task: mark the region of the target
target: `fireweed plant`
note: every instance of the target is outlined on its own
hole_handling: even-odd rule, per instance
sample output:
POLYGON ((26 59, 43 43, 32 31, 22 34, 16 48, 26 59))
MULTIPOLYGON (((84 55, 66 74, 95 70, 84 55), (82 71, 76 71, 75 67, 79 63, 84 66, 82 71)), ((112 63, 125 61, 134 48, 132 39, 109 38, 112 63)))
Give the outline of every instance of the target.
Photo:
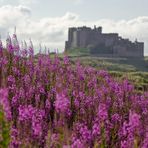
POLYGON ((6 47, 4 48, 0 40, 0 105, 3 110, 7 122, 10 123, 10 140, 9 147, 12 148, 57 148, 55 147, 85 148, 148 148, 148 93, 139 94, 134 90, 134 86, 130 84, 127 80, 119 81, 112 78, 106 71, 102 70, 99 71, 93 68, 82 66, 78 61, 73 67, 70 61, 66 56, 61 60, 56 54, 54 58, 51 58, 50 54, 43 54, 39 53, 37 59, 34 55, 33 45, 31 41, 29 46, 25 43, 20 47, 15 33, 12 38, 9 35, 6 41, 6 47))

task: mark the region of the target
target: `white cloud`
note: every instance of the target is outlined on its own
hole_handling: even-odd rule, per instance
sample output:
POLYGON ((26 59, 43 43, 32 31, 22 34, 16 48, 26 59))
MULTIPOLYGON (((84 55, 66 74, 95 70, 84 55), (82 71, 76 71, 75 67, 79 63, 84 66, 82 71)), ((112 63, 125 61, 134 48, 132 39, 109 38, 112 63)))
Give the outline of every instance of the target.
POLYGON ((135 40, 136 37, 140 41, 144 41, 145 43, 145 52, 148 56, 148 16, 143 16, 139 17, 129 20, 123 20, 117 21, 106 19, 104 19, 96 21, 85 21, 81 20, 77 14, 68 12, 63 16, 62 17, 58 17, 50 18, 52 17, 43 18, 38 20, 34 20, 31 16, 31 11, 28 7, 20 6, 16 6, 16 7, 7 5, 9 6, 6 6, 0 7, 0 34, 1 34, 3 38, 5 38, 8 31, 12 33, 13 33, 13 30, 14 26, 17 26, 17 33, 19 38, 27 40, 31 37, 35 45, 42 43, 42 45, 45 45, 50 48, 53 49, 57 48, 64 49, 65 40, 67 40, 68 34, 68 27, 78 26, 82 26, 84 25, 92 27, 95 25, 99 26, 103 26, 103 32, 117 32, 122 36, 126 38, 130 38, 130 40, 135 40))
POLYGON ((0 7, 0 21, 1 19, 0 24, 0 34, 2 34, 2 35, 6 33, 12 29, 13 27, 18 25, 19 26, 21 25, 22 27, 23 22, 27 21, 31 14, 31 10, 29 8, 19 5, 21 6, 17 6, 13 7, 9 5, 4 6, 0 7))

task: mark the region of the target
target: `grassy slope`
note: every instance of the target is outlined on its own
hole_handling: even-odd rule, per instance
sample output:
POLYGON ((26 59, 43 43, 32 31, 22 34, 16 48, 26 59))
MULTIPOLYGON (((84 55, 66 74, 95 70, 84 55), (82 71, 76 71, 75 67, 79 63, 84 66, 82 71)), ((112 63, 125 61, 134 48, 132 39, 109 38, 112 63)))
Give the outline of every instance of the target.
POLYGON ((9 124, 5 121, 3 111, 2 113, 1 107, 0 105, 0 148, 7 148, 9 143, 10 136, 9 135, 9 124))

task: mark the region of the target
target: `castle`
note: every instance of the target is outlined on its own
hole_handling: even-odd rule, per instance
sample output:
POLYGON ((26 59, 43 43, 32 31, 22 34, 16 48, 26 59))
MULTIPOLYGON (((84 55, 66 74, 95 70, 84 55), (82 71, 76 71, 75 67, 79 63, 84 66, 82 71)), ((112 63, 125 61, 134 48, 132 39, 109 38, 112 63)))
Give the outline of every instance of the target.
POLYGON ((85 48, 90 50, 90 54, 101 55, 107 56, 122 57, 144 57, 144 43, 142 42, 138 42, 137 40, 134 42, 132 42, 128 39, 124 39, 117 34, 119 33, 102 33, 102 27, 96 27, 95 25, 93 29, 89 27, 84 26, 82 27, 77 27, 79 28, 72 27, 74 28, 69 28, 68 35, 68 41, 65 42, 65 51, 66 51, 77 48, 85 48))

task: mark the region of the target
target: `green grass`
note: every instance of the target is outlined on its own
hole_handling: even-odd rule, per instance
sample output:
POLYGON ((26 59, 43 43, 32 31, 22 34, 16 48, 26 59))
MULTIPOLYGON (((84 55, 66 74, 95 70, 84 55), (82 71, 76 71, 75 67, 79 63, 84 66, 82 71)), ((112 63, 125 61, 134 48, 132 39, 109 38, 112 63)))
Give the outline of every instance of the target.
POLYGON ((9 123, 5 121, 7 120, 4 119, 4 115, 2 111, 0 109, 0 148, 7 148, 9 144, 10 137, 9 134, 9 123))
POLYGON ((72 49, 68 51, 66 51, 66 55, 67 53, 69 57, 75 57, 88 56, 90 55, 90 50, 85 48, 80 48, 82 49, 76 48, 74 49, 72 49))
POLYGON ((79 57, 74 56, 76 57, 71 57, 69 58, 73 61, 77 61, 75 60, 79 59, 83 65, 91 66, 98 69, 105 69, 110 71, 114 71, 133 72, 140 71, 144 72, 148 72, 148 62, 142 59, 137 60, 137 59, 118 58, 106 58, 102 57, 88 56, 77 56, 79 57))

